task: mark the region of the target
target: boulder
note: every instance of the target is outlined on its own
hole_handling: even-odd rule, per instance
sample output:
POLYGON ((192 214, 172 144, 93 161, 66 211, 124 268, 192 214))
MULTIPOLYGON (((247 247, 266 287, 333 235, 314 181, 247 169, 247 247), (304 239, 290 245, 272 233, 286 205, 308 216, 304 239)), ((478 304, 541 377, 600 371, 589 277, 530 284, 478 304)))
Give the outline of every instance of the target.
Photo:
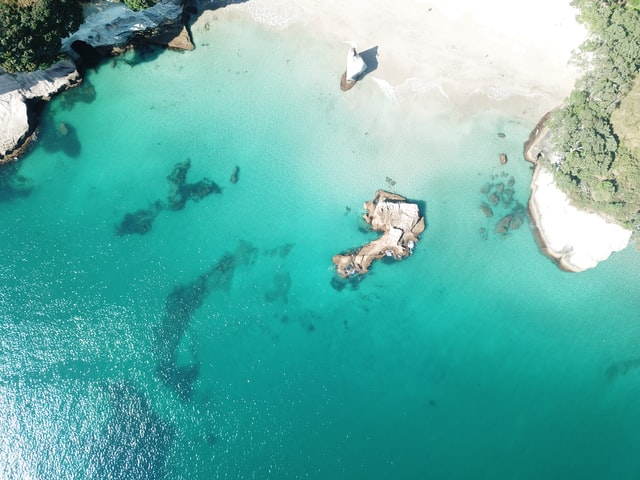
POLYGON ((512 215, 506 215, 508 216, 503 217, 496 226, 495 229, 495 233, 504 235, 508 233, 509 229, 510 222, 512 221, 512 215))
POLYGON ((485 203, 484 203, 481 205, 481 209, 483 213, 484 213, 486 217, 492 217, 493 215, 493 211, 489 205, 485 203))

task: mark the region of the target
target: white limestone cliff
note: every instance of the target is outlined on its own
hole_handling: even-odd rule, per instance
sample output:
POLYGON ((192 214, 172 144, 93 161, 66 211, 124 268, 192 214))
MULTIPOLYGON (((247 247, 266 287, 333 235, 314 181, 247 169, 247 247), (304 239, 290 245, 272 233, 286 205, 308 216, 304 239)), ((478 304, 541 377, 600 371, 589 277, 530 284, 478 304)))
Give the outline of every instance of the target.
POLYGON ((70 61, 55 63, 50 69, 18 74, 0 73, 0 126, 0 163, 9 160, 18 148, 22 146, 33 130, 33 126, 29 122, 28 107, 27 102, 31 100, 48 100, 54 95, 76 84, 81 79, 74 63, 70 61))
POLYGON ((538 165, 535 170, 532 181, 529 206, 534 224, 537 228, 543 248, 548 255, 557 260, 561 267, 569 271, 578 272, 592 268, 615 252, 622 250, 628 245, 632 232, 616 224, 609 222, 598 214, 585 212, 571 205, 567 196, 556 186, 552 173, 538 165))

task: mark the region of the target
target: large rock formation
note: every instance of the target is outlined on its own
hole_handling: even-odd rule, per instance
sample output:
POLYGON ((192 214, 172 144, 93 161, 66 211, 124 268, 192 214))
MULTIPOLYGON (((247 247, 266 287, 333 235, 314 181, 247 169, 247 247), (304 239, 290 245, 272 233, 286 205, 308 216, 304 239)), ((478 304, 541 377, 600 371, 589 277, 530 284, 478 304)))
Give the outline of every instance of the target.
MULTIPOLYGON (((123 4, 107 1, 94 3, 88 8, 90 12, 78 31, 71 35, 62 42, 62 51, 67 53, 76 61, 84 57, 109 53, 117 53, 134 41, 148 42, 179 49, 192 49, 193 45, 183 22, 183 0, 163 0, 154 6, 142 11, 134 12, 123 4)), ((48 100, 54 95, 79 83, 80 77, 73 62, 67 61, 56 64, 49 69, 26 73, 8 74, 0 71, 0 164, 9 161, 21 154, 35 134, 37 120, 33 114, 33 106, 44 100, 48 100)))
POLYGON ((354 251, 343 254, 335 255, 332 260, 339 275, 344 278, 366 273, 374 260, 387 256, 399 260, 411 254, 419 236, 425 230, 425 220, 417 204, 408 202, 402 196, 384 191, 378 190, 372 200, 363 204, 366 211, 362 216, 373 230, 384 232, 382 236, 354 251))
POLYGON ((58 62, 49 69, 20 74, 14 74, 4 73, 0 74, 0 133, 0 163, 4 163, 19 155, 35 132, 36 123, 30 111, 30 106, 49 99, 54 95, 75 85, 81 80, 73 61, 58 62))
POLYGON ((117 52, 138 39, 147 42, 153 42, 165 46, 171 45, 185 49, 192 49, 193 45, 186 34, 186 30, 183 23, 183 2, 179 0, 162 0, 158 4, 141 11, 133 11, 123 4, 106 1, 101 3, 93 4, 92 10, 78 30, 63 41, 62 49, 73 57, 78 51, 77 44, 87 45, 103 53, 117 52))
POLYGON ((529 206, 533 225, 536 230, 542 251, 556 261, 560 267, 568 271, 578 272, 594 267, 601 261, 605 260, 614 252, 621 250, 627 246, 632 232, 614 223, 609 222, 600 215, 583 211, 573 206, 567 196, 556 185, 552 173, 538 162, 539 158, 544 157, 555 163, 560 161, 560 155, 553 150, 551 139, 552 132, 544 125, 546 115, 532 133, 525 146, 525 158, 536 165, 532 179, 529 206))

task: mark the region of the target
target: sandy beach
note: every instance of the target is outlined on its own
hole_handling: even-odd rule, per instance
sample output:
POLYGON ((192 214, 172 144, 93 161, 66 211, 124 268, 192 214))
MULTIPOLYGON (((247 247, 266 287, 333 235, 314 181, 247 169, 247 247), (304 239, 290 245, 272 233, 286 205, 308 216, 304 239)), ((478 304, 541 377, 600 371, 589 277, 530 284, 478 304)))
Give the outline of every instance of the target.
MULTIPOLYGON (((234 15, 249 15, 253 20, 278 30, 302 28, 305 33, 335 46, 337 62, 345 56, 350 42, 363 51, 374 48, 377 52, 377 66, 363 81, 373 81, 391 100, 406 104, 408 108, 444 109, 462 116, 489 109, 534 123, 563 102, 581 73, 569 60, 587 36, 586 29, 576 21, 577 10, 571 6, 569 0, 545 0, 525 5, 504 0, 461 0, 454 2, 443 0, 403 0, 391 3, 380 0, 374 0, 366 5, 330 0, 320 3, 304 0, 293 3, 282 0, 252 0, 228 6, 222 10, 205 13, 199 21, 207 22, 213 18, 230 18, 234 15)), ((609 223, 595 214, 588 214, 572 207, 564 194, 557 189, 550 176, 539 175, 533 180, 530 210, 533 225, 539 231, 543 252, 556 260, 565 270, 580 271, 590 268, 626 246, 630 232, 609 223)))
POLYGON ((240 14, 248 14, 256 21, 276 29, 303 28, 305 32, 335 46, 337 58, 342 58, 348 50, 347 42, 352 42, 362 51, 377 47, 377 68, 367 76, 367 80, 373 81, 389 96, 401 101, 441 101, 459 106, 468 111, 486 108, 496 108, 510 115, 517 115, 533 122, 560 103, 570 91, 579 72, 569 64, 571 54, 582 42, 586 35, 585 29, 575 21, 576 10, 565 0, 546 0, 526 5, 500 0, 450 2, 446 0, 403 0, 399 2, 371 1, 365 4, 335 0, 320 2, 305 0, 290 2, 283 0, 252 0, 244 3, 232 4, 221 10, 205 12, 198 22, 240 14))

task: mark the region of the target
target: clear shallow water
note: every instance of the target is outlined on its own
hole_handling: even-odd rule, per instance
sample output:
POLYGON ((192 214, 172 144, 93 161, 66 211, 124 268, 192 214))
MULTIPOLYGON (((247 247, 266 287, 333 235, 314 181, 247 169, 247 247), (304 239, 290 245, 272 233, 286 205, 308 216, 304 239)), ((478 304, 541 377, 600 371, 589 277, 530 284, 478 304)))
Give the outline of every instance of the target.
POLYGON ((629 250, 616 255, 595 270, 576 275, 562 272, 540 254, 526 224, 505 239, 492 232, 498 218, 486 219, 479 208, 484 184, 514 179, 515 200, 526 205, 530 170, 519 153, 532 125, 489 112, 468 117, 452 110, 431 113, 386 99, 370 76, 345 95, 337 89, 342 58, 323 45, 289 42, 292 32, 272 34, 238 20, 196 32, 200 49, 188 54, 164 52, 138 64, 131 56, 100 68, 83 87, 51 102, 39 145, 18 166, 24 182, 12 175, 13 195, 5 184, 0 217, 4 253, 0 262, 0 478, 324 478, 638 478, 640 360, 638 311, 640 294, 633 288, 640 272, 639 254, 629 250), (412 259, 396 264, 377 264, 357 288, 333 289, 331 255, 364 244, 371 236, 359 230, 361 206, 379 188, 389 188, 387 177, 396 182, 392 190, 425 203, 428 227, 412 259), (171 186, 166 177, 189 157, 188 184, 208 177, 223 189, 177 211, 159 208, 147 234, 115 235, 124 216, 166 200, 171 186), (496 158, 504 150, 512 160, 503 168, 496 158), (240 169, 236 185, 229 181, 236 164, 240 169))

